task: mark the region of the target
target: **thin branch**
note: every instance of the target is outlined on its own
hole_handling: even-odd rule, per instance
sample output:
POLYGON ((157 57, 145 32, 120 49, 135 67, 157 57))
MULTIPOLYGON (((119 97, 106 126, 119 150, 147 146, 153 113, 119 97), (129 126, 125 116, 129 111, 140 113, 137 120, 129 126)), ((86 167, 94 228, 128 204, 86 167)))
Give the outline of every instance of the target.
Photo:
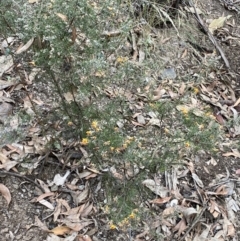
POLYGON ((45 193, 45 190, 37 183, 31 179, 27 177, 20 174, 19 174, 12 172, 4 171, 0 171, 0 175, 8 175, 17 177, 22 178, 32 183, 36 186, 44 193, 45 193))
POLYGON ((222 49, 216 40, 213 35, 205 25, 202 19, 199 15, 196 9, 194 4, 193 4, 191 0, 189 0, 189 5, 194 8, 195 14, 199 23, 205 32, 208 36, 212 43, 214 44, 221 56, 224 61, 225 65, 229 70, 230 66, 229 62, 224 53, 222 49))

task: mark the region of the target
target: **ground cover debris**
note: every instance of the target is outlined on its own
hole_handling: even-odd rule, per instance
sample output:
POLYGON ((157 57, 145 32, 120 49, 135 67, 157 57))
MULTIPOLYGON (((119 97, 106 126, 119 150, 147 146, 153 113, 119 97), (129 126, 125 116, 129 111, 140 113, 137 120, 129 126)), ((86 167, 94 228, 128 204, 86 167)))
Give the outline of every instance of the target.
POLYGON ((239 149, 240 123, 240 91, 239 72, 240 60, 238 54, 240 32, 238 2, 218 1, 114 1, 66 1, 5 0, 1 7, 0 56, 0 229, 2 240, 90 241, 107 240, 167 240, 193 241, 208 240, 236 240, 240 237, 239 220, 240 153, 239 149))

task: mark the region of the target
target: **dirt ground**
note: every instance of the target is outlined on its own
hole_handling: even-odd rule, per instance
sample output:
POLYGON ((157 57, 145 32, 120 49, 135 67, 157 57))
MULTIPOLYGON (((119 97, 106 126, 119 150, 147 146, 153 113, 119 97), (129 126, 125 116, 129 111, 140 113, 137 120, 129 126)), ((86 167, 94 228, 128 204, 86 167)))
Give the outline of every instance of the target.
MULTIPOLYGON (((36 196, 36 186, 22 178, 6 175, 0 176, 0 182, 7 186, 12 196, 12 200, 8 208, 5 200, 0 194, 0 240, 5 241, 11 240, 32 241, 43 241, 47 240, 48 233, 44 232, 38 227, 33 225, 35 222, 35 216, 42 220, 52 213, 46 211, 43 205, 29 202, 36 196)), ((227 176, 226 167, 231 175, 235 174, 236 170, 240 168, 240 157, 223 157, 221 152, 214 157, 217 162, 217 166, 210 164, 205 164, 212 158, 205 153, 200 153, 195 159, 195 164, 196 172, 206 187, 214 179, 220 175, 227 176), (207 167, 208 172, 203 168, 207 167)), ((232 80, 236 83, 234 89, 237 99, 240 95, 240 43, 227 37, 226 28, 222 33, 219 33, 219 42, 229 61, 231 68, 230 72, 225 72, 219 73, 222 79, 227 82, 232 80)), ((222 15, 233 15, 232 20, 233 18, 236 24, 227 28, 231 35, 240 37, 240 20, 238 14, 224 8, 218 0, 210 1, 205 0, 200 2, 201 9, 214 19, 222 15)), ((155 240, 146 238, 136 239, 132 239, 143 230, 129 230, 125 232, 114 230, 109 230, 105 229, 106 223, 103 222, 100 215, 98 230, 93 234, 93 241, 102 241, 106 240, 110 241, 119 240, 155 240)), ((41 180, 52 180, 56 173, 62 172, 60 167, 54 167, 50 164, 42 167, 41 163, 36 170, 37 176, 32 175, 28 177, 34 180, 38 178, 41 180)), ((199 39, 195 39, 200 45, 210 49, 215 49, 207 37, 203 38, 203 34, 199 32, 199 39)), ((240 215, 238 212, 238 219, 235 227, 237 234, 232 240, 240 240, 240 215)), ((168 50, 167 56, 172 56, 176 57, 176 47, 168 50)), ((181 71, 184 73, 194 63, 187 63, 181 71)), ((97 190, 97 183, 92 182, 91 190, 97 190)), ((235 190, 240 201, 240 187, 238 186, 235 190)), ((52 224, 50 219, 45 219, 50 230, 52 224)), ((102 201, 100 194, 94 198, 96 203, 98 203, 98 199, 102 201)), ((71 199, 71 195, 66 192, 64 198, 71 199)), ((177 37, 169 35, 168 37, 176 41, 177 37)), ((181 46, 181 39, 177 44, 175 41, 175 46, 181 46)), ((39 92, 41 98, 46 94, 39 92)), ((173 63, 177 64, 178 59, 174 59, 173 63)), ((191 21, 197 23, 192 17, 191 21)), ((221 59, 219 64, 224 64, 221 59)), ((168 31, 174 35, 174 31, 168 31)), ((99 214, 95 213, 96 219, 99 214)), ((45 91, 44 86, 42 89, 45 91)))

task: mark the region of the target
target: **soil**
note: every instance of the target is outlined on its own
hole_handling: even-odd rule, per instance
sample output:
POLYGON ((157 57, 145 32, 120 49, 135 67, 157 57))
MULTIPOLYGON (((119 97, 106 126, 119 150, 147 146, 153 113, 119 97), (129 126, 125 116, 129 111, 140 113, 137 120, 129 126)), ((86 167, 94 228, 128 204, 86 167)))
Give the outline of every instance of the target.
POLYGON ((14 177, 5 176, 0 178, 0 182, 7 186, 10 191, 12 196, 12 200, 8 208, 5 199, 0 195, 0 220, 1 240, 10 240, 33 241, 46 240, 47 234, 42 232, 38 227, 30 227, 35 221, 35 216, 40 216, 43 211, 44 207, 41 205, 37 205, 29 202, 35 197, 34 190, 35 187, 18 178, 14 177))
MULTIPOLYGON (((8 207, 5 200, 0 194, 0 233, 2 241, 13 240, 30 241, 45 241, 48 234, 38 228, 40 227, 32 226, 35 222, 35 215, 43 219, 47 214, 43 205, 29 202, 36 196, 36 186, 23 179, 7 175, 0 177, 0 182, 7 186, 12 196, 12 201, 8 207)), ((216 176, 220 175, 227 176, 227 170, 233 175, 240 166, 240 158, 223 157, 220 153, 214 157, 218 165, 207 164, 211 157, 206 154, 195 157, 195 163, 196 173, 203 182, 204 186, 208 186, 216 176)), ((240 47, 239 41, 229 40, 224 40, 224 32, 218 35, 220 45, 230 63, 231 69, 228 74, 224 75, 226 81, 230 78, 234 80, 236 97, 240 96, 240 64, 240 56, 239 51, 240 47)), ((233 36, 240 36, 240 20, 238 15, 234 12, 230 12, 221 5, 219 0, 209 1, 205 0, 200 3, 202 9, 213 19, 222 15, 226 16, 230 14, 234 16, 231 18, 235 20, 234 26, 228 28, 233 36)), ((100 227, 94 237, 93 241, 102 240, 106 240, 110 241, 119 240, 132 240, 131 238, 144 231, 141 230, 130 230, 125 233, 114 230, 108 230, 104 229, 106 223, 99 221, 100 227)), ((42 171, 38 176, 40 180, 50 180, 61 170, 59 166, 54 168, 50 165, 41 169, 41 165, 35 172, 42 171)), ((34 86, 33 92, 39 95, 41 100, 45 96, 50 102, 54 101, 50 98, 51 94, 45 92, 51 91, 42 86, 34 86)), ((180 52, 182 43, 179 39, 179 43, 175 43, 176 48, 169 49, 166 54, 169 58, 173 58, 173 64, 177 64, 176 51, 180 52)), ((203 34, 199 30, 199 35, 195 37, 196 42, 210 49, 214 49, 210 41, 203 38, 203 34)), ((238 214, 238 227, 236 227, 239 240, 240 240, 240 214, 238 214)), ((178 71, 186 72, 193 63, 186 63, 183 69, 178 71)), ((169 38, 176 40, 175 31, 169 31, 169 38)), ((240 191, 237 187, 237 194, 240 200, 240 191)), ((102 200, 100 197, 96 197, 95 202, 98 202, 98 198, 102 200)), ((48 221, 48 227, 51 227, 51 222, 48 221)), ((67 198, 71 198, 69 194, 65 194, 67 198)), ((37 177, 32 175, 31 177, 33 180, 37 177)), ((96 189, 96 186, 92 186, 91 189, 96 189)), ((196 21, 192 19, 193 23, 196 21)))

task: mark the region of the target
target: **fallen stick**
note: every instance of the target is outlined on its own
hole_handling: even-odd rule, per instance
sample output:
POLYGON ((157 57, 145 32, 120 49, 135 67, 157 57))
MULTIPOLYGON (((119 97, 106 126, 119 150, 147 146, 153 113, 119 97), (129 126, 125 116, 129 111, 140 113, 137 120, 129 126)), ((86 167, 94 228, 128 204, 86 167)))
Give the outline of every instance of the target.
POLYGON ((45 190, 37 183, 31 179, 27 177, 20 174, 15 173, 6 171, 0 171, 0 175, 8 175, 17 177, 22 178, 30 182, 36 186, 44 193, 45 193, 45 190))
POLYGON ((224 61, 226 67, 229 68, 230 68, 230 66, 229 62, 226 57, 222 49, 218 43, 217 42, 213 35, 208 29, 205 25, 202 19, 199 15, 196 9, 194 4, 193 4, 191 0, 189 0, 189 5, 194 8, 194 11, 198 21, 201 26, 205 32, 208 36, 211 41, 217 49, 221 56, 224 61))

